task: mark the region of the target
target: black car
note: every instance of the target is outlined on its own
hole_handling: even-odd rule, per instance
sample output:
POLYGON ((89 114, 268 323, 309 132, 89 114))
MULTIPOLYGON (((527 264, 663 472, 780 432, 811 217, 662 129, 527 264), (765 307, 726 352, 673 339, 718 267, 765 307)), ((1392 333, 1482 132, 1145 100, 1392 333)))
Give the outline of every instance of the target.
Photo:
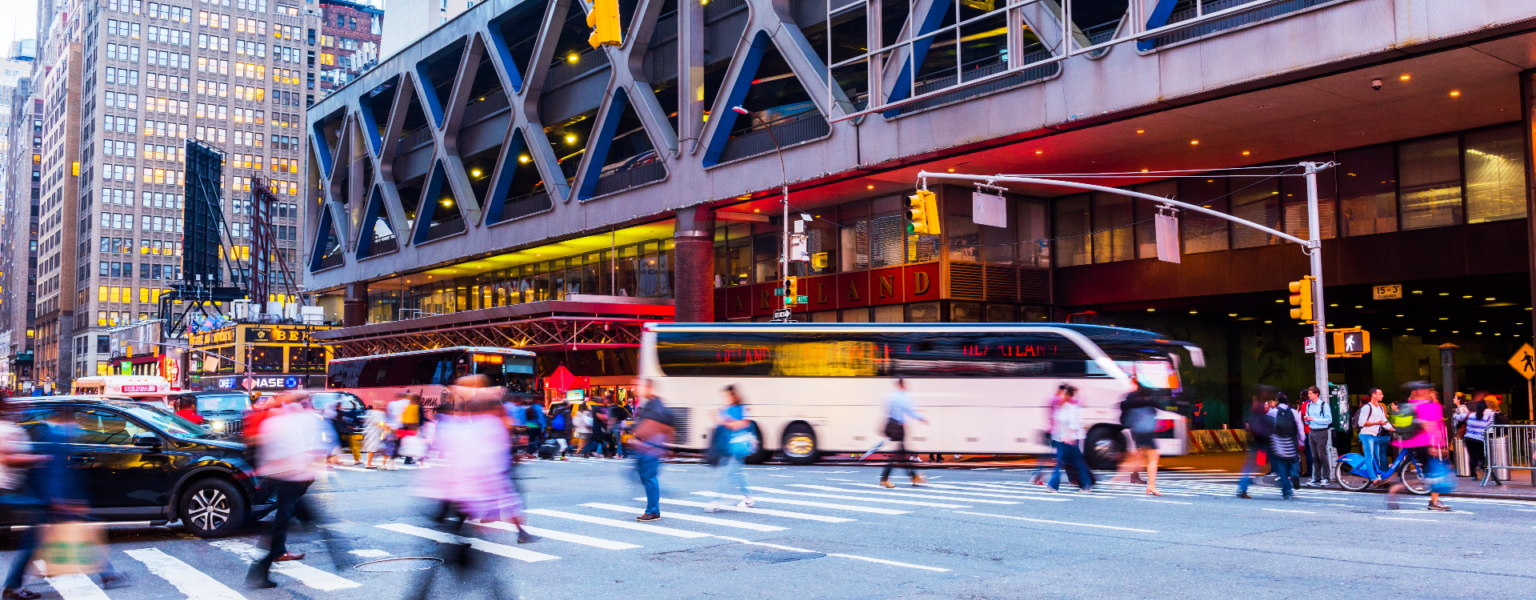
POLYGON ((71 467, 82 468, 79 481, 89 499, 91 516, 106 521, 181 521, 192 534, 206 539, 231 535, 245 522, 262 517, 273 508, 270 490, 264 490, 246 456, 246 445, 231 441, 188 421, 155 404, 96 396, 60 396, 56 397, 13 399, 7 417, 27 431, 34 441, 42 439, 44 422, 60 420, 75 425, 67 450, 71 467))

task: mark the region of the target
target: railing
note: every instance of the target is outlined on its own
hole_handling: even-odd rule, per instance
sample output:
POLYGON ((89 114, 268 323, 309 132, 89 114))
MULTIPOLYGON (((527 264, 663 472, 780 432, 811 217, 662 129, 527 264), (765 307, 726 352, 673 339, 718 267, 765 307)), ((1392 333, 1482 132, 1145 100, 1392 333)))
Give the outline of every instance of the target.
POLYGON ((706 23, 719 19, 747 5, 746 0, 711 0, 704 8, 704 17, 706 23))
MULTIPOLYGON (((1024 69, 1018 75, 1003 78, 987 83, 928 98, 897 108, 903 115, 937 107, 997 91, 1032 81, 1040 80, 1055 75, 1061 68, 1059 61, 1024 69)), ((972 81, 1003 72, 1009 67, 1006 62, 999 61, 991 64, 968 69, 960 73, 960 82, 972 81)), ((955 86, 957 82, 955 74, 919 82, 915 85, 915 95, 920 95, 955 86)), ((1047 50, 1024 53, 1025 64, 1046 60, 1052 56, 1047 50)))
MULTIPOLYGON (((1294 0, 1289 2, 1285 2, 1231 17, 1173 32, 1153 39, 1152 46, 1158 48, 1201 37, 1210 34, 1240 27, 1316 6, 1331 3, 1339 0, 1294 0)), ((1193 8, 1175 12, 1170 16, 1169 24, 1175 24, 1197 18, 1201 14, 1205 14, 1253 3, 1261 0, 1205 0, 1198 12, 1193 8)))
POLYGON ((382 254, 394 251, 398 249, 398 241, 396 237, 392 236, 387 238, 381 239, 376 238, 371 241, 367 255, 360 258, 365 258, 382 254))
POLYGON ((416 130, 401 135, 396 153, 396 155, 408 153, 431 143, 432 137, 430 127, 424 126, 416 130))
POLYGON ((678 16, 675 11, 666 15, 660 16, 653 29, 653 33, 649 44, 654 45, 676 35, 677 33, 678 16))
POLYGON ((461 127, 469 126, 507 109, 509 105, 504 90, 499 89, 485 96, 483 100, 472 102, 466 106, 461 121, 461 127))
POLYGON ((465 231, 465 223, 463 217, 456 217, 448 220, 429 223, 429 228, 425 239, 429 241, 465 231))
POLYGON ((661 180, 667 175, 664 163, 658 159, 650 162, 630 166, 608 173, 602 174, 597 182, 594 192, 594 197, 625 190, 661 180))
POLYGON ((322 256, 321 262, 318 270, 322 270, 337 266, 344 264, 345 260, 344 254, 339 246, 329 253, 322 256))
POLYGON ((756 129, 730 138, 726 144, 720 159, 721 163, 757 155, 775 150, 775 139, 779 148, 784 148, 830 135, 830 125, 820 113, 813 110, 769 126, 756 129))
POLYGON ((501 222, 537 213, 546 210, 553 206, 546 191, 541 189, 515 198, 509 198, 505 200, 496 222, 501 222))
POLYGON ((1532 485, 1536 485, 1536 425, 1489 425, 1485 431, 1484 440, 1488 466, 1479 486, 1486 486, 1491 479, 1502 481, 1509 480, 1509 470, 1522 470, 1531 472, 1532 485))

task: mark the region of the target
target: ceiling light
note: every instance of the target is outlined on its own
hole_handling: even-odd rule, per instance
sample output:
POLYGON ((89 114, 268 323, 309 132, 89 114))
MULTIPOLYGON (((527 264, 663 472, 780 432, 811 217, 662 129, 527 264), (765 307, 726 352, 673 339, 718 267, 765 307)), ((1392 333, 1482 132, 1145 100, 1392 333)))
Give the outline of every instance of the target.
POLYGON ((1145 168, 1143 168, 1142 170, 1141 168, 1141 172, 1145 173, 1149 171, 1149 169, 1145 168))
POLYGON ((1242 153, 1243 156, 1248 156, 1250 155, 1250 151, 1245 150, 1242 153))
POLYGON ((565 136, 565 142, 569 144, 574 144, 577 140, 576 136, 569 134, 565 136))
POLYGON ((1450 333, 1456 334, 1459 333, 1459 330, 1454 330, 1450 333))
POLYGON ((567 61, 571 63, 575 63, 579 61, 579 56, 574 53, 567 55, 567 61))
POLYGON ((1334 303, 1328 305, 1331 307, 1338 307, 1338 304, 1334 303))
POLYGON ((1445 321, 1449 319, 1446 317, 1442 317, 1438 320, 1445 321))
POLYGON ((1197 145, 1200 143, 1199 140, 1191 140, 1190 144, 1193 145, 1197 145))
POLYGON ((1464 299, 1470 299, 1474 296, 1469 295, 1465 295, 1461 297, 1464 299))
POLYGON ((1198 312, 1194 310, 1192 310, 1188 312, 1190 313, 1188 314, 1194 315, 1198 314, 1198 312))
POLYGON ((1461 93, 1457 90, 1454 90, 1450 92, 1450 96, 1453 97, 1459 97, 1461 93))
POLYGON ((949 168, 948 171, 952 173, 956 171, 955 170, 954 168, 949 168))
POLYGON ((1270 324, 1274 321, 1270 320, 1267 320, 1263 322, 1266 324, 1270 324))
POLYGON ((1414 290, 1410 293, 1417 295, 1421 295, 1423 293, 1422 290, 1414 290))
POLYGON ((1481 335, 1484 333, 1480 332, 1475 332, 1475 335, 1481 335))
POLYGON ((1495 301, 1495 298, 1491 297, 1488 297, 1484 300, 1490 302, 1495 301))
POLYGON ((866 189, 873 190, 874 188, 874 186, 872 184, 865 186, 868 188, 866 189))
POLYGON ((1229 317, 1237 317, 1238 315, 1238 313, 1229 313, 1229 317))
POLYGON ((1357 309, 1361 309, 1364 307, 1360 305, 1357 305, 1353 308, 1357 309))
POLYGON ((1137 135, 1138 134, 1143 134, 1144 132, 1144 130, 1143 129, 1140 129, 1136 130, 1137 135))
POLYGON ((528 163, 531 159, 528 155, 520 155, 519 158, 519 162, 524 164, 528 163))
POLYGON ((1043 150, 1037 150, 1036 149, 1035 154, 1039 155, 1043 154, 1043 150))
POLYGON ((1450 294, 1447 292, 1441 292, 1437 295, 1442 296, 1447 296, 1450 294))
POLYGON ((1488 321, 1484 320, 1479 320, 1479 323, 1485 323, 1488 321))
POLYGON ((1400 80, 1405 81, 1411 80, 1410 79, 1410 75, 1408 74, 1404 74, 1400 76, 1400 80))
POLYGON ((1405 316, 1401 314, 1399 314, 1395 316, 1399 318, 1401 318, 1405 316))
POLYGON ((1148 307, 1147 312, 1155 312, 1156 309, 1154 308, 1149 308, 1148 307))
POLYGON ((1437 332, 1437 330, 1435 329, 1431 329, 1430 332, 1433 333, 1437 332))
POLYGON ((1414 328, 1407 328, 1406 331, 1414 331, 1414 328))
POLYGON ((479 169, 472 169, 471 173, 472 177, 476 177, 477 178, 481 176, 483 172, 479 169))
POLYGON ((1276 299, 1275 302, 1278 303, 1284 303, 1285 301, 1285 299, 1276 299))

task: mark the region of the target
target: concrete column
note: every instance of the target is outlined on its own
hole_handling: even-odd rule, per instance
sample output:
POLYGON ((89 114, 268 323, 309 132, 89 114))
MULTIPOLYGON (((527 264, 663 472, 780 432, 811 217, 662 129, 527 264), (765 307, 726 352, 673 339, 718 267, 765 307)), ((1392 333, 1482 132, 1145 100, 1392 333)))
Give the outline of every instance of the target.
POLYGON ((676 322, 714 322, 714 284, 713 217, 712 210, 704 207, 680 209, 677 214, 675 235, 674 297, 676 322))
POLYGON ((367 320, 368 304, 367 296, 368 292, 368 285, 366 281, 350 283, 345 286, 345 294, 343 302, 342 321, 343 327, 351 327, 365 325, 367 320))

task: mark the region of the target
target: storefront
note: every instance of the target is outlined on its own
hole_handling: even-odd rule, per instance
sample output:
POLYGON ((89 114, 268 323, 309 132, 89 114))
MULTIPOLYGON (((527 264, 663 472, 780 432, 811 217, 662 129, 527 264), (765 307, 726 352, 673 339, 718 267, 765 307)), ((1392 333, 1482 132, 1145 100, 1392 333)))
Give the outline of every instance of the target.
POLYGON ((328 326, 304 325, 278 325, 242 323, 215 330, 193 334, 188 341, 192 349, 188 362, 188 389, 196 390, 243 389, 243 378, 248 375, 255 381, 257 391, 276 391, 307 388, 323 388, 326 363, 331 357, 329 349, 313 340, 310 334, 332 328, 328 326))

